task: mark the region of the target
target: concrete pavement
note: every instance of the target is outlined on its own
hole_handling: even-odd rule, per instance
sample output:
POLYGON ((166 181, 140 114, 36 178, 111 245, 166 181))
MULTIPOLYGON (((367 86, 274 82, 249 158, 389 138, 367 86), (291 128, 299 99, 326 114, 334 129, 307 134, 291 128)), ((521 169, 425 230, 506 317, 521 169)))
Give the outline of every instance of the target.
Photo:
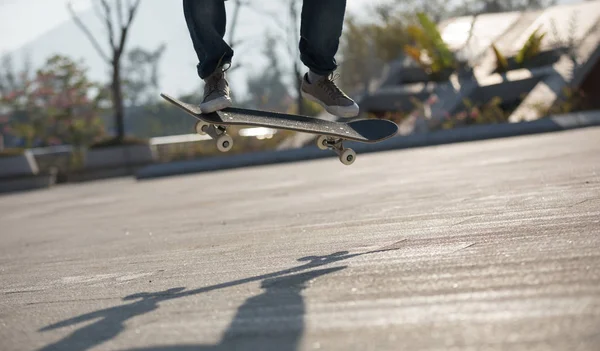
POLYGON ((598 350, 600 339, 600 127, 562 132, 362 155, 352 167, 343 166, 334 158, 140 181, 129 178, 72 185, 0 197, 0 341, 2 350, 525 350, 598 350))

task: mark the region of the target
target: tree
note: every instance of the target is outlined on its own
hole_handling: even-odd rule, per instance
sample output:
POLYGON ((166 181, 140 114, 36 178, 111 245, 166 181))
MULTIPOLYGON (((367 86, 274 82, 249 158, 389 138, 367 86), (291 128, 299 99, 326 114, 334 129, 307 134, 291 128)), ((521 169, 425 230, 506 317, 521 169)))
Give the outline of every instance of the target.
POLYGON ((26 97, 32 83, 32 75, 30 66, 27 60, 24 68, 17 72, 13 65, 11 56, 7 55, 2 58, 0 77, 0 133, 5 142, 11 144, 16 144, 15 139, 21 139, 23 146, 32 147, 36 135, 40 135, 43 125, 37 121, 28 121, 27 106, 28 101, 26 97))
POLYGON ((260 72, 249 77, 247 82, 249 95, 249 101, 244 104, 254 108, 278 111, 283 112, 287 110, 286 102, 291 98, 288 93, 288 89, 282 79, 282 73, 275 50, 276 46, 276 40, 272 35, 267 32, 265 45, 263 53, 269 62, 264 72, 260 72))
POLYGON ((387 11, 386 7, 379 7, 374 10, 374 15, 377 20, 370 23, 360 23, 351 15, 347 17, 340 47, 341 61, 340 59, 341 86, 349 92, 358 91, 367 92, 373 78, 382 74, 385 64, 401 57, 404 47, 409 44, 411 39, 407 29, 409 22, 397 13, 387 11))
POLYGON ((68 8, 75 22, 84 33, 98 53, 106 62, 110 67, 111 71, 110 90, 115 119, 116 131, 117 133, 116 138, 119 142, 123 140, 125 136, 124 109, 124 98, 122 88, 122 84, 121 61, 124 54, 128 36, 130 29, 140 4, 140 0, 116 0, 111 3, 106 0, 94 0, 94 7, 99 16, 103 19, 106 31, 106 36, 109 46, 109 53, 107 54, 96 38, 76 14, 71 3, 68 4, 68 8))
POLYGON ((159 74, 158 70, 161 59, 167 47, 163 44, 153 51, 146 50, 138 47, 133 49, 126 54, 126 60, 124 66, 123 91, 124 98, 127 106, 137 106, 141 104, 146 104, 155 99, 157 95, 157 91, 159 87, 159 74))
POLYGON ((57 55, 48 59, 46 65, 37 71, 33 94, 35 98, 33 107, 45 122, 47 126, 47 133, 49 142, 81 146, 92 142, 103 134, 104 130, 100 118, 100 105, 104 98, 104 91, 100 85, 92 82, 87 78, 85 68, 67 57, 57 55))
MULTIPOLYGON (((79 64, 64 56, 56 55, 49 58, 43 67, 39 69, 33 77, 23 75, 18 81, 14 79, 11 85, 3 84, 0 110, 6 111, 9 124, 13 134, 23 138, 25 148, 37 145, 69 144, 79 146, 92 141, 103 134, 103 128, 99 117, 100 111, 100 105, 103 98, 102 90, 100 86, 88 80, 85 68, 79 64)), ((10 82, 11 78, 2 80, 10 82)))

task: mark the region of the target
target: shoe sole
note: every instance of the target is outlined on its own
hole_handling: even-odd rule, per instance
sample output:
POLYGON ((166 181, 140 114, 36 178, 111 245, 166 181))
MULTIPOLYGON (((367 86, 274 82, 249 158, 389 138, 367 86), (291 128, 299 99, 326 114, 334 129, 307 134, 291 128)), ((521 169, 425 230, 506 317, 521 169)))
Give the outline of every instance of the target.
POLYGON ((204 113, 210 113, 224 109, 232 106, 232 102, 230 98, 224 97, 216 99, 203 103, 202 102, 199 106, 203 114, 204 113))
POLYGON ((318 104, 324 108, 327 112, 335 116, 342 118, 350 118, 358 116, 359 112, 360 112, 357 104, 355 103, 351 106, 329 106, 325 104, 320 100, 305 91, 301 90, 302 97, 310 101, 318 104))

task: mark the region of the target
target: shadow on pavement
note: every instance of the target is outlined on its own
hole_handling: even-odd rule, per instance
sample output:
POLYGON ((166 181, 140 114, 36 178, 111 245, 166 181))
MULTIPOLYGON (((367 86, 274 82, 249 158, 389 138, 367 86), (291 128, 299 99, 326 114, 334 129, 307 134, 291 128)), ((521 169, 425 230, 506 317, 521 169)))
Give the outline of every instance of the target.
POLYGON ((40 332, 48 331, 87 322, 94 322, 81 327, 64 338, 41 349, 45 351, 52 350, 87 350, 99 345, 115 337, 124 330, 124 323, 130 319, 157 310, 160 302, 194 295, 257 281, 262 281, 261 287, 265 290, 262 294, 248 299, 238 310, 236 316, 218 345, 205 346, 201 345, 177 346, 146 349, 150 350, 199 350, 244 349, 261 350, 272 348, 279 350, 296 350, 303 331, 304 304, 301 294, 307 281, 346 268, 338 267, 295 274, 314 268, 364 255, 392 250, 393 249, 384 249, 352 254, 344 251, 324 256, 310 256, 297 259, 305 264, 276 272, 186 291, 183 287, 169 289, 161 292, 135 294, 125 297, 124 301, 136 300, 130 303, 96 311, 71 318, 42 328, 40 332), (276 321, 264 325, 256 320, 276 321))
POLYGON ((239 308, 233 320, 223 335, 219 343, 212 345, 184 345, 162 346, 134 349, 128 351, 152 351, 223 350, 269 350, 292 351, 298 350, 304 329, 304 321, 305 305, 301 293, 306 287, 307 282, 321 276, 341 270, 347 267, 337 267, 311 271, 283 277, 264 280, 261 286, 265 291, 260 295, 247 299, 239 308))

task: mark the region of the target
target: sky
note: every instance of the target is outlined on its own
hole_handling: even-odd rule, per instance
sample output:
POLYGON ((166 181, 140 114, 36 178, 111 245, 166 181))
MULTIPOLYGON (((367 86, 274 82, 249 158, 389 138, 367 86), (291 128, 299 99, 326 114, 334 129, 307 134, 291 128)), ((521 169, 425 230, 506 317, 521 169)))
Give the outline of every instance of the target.
MULTIPOLYGON (((0 53, 5 53, 17 49, 28 42, 33 40, 41 34, 70 19, 64 0, 0 0, 0 33, 3 33, 0 43, 0 53)), ((89 0, 74 0, 73 5, 76 10, 84 10, 90 6, 89 0)))
MULTIPOLYGON (((36 66, 42 64, 46 57, 55 53, 62 53, 71 57, 84 59, 91 77, 96 80, 105 80, 107 76, 106 67, 82 33, 72 22, 66 7, 67 0, 0 0, 0 32, 2 36, 0 43, 0 55, 10 53, 19 61, 26 57, 36 66)), ((183 16, 181 0, 143 0, 131 33, 129 47, 139 46, 148 49, 156 48, 161 43, 167 43, 167 50, 160 66, 162 91, 174 94, 186 93, 201 86, 195 71, 196 57, 193 51, 183 16)), ((232 87, 241 96, 246 95, 245 82, 248 76, 264 69, 266 62, 261 54, 264 32, 277 30, 273 21, 251 10, 241 12, 238 30, 239 38, 244 40, 244 46, 237 50, 235 59, 243 65, 231 75, 232 87)), ((100 41, 103 33, 102 22, 91 12, 91 0, 71 0, 76 11, 83 14, 82 18, 99 37, 100 41)), ((347 12, 360 16, 365 16, 365 9, 382 0, 347 0, 347 12)), ((282 13, 281 0, 249 0, 260 8, 282 13)), ((280 47, 281 66, 285 69, 292 63, 280 47)), ((232 2, 228 1, 226 7, 231 8, 232 2)), ((562 0, 561 2, 572 2, 572 0, 562 0)))

